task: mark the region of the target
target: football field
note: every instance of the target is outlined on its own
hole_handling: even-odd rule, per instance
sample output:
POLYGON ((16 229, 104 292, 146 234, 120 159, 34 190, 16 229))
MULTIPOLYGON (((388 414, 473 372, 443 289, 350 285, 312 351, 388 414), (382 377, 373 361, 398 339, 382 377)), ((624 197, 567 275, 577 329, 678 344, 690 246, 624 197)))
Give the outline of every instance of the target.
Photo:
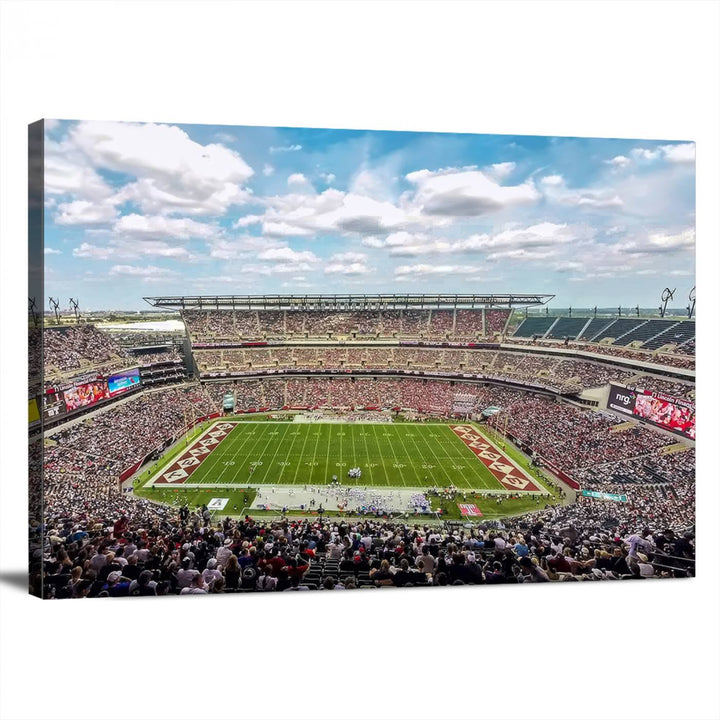
POLYGON ((380 423, 374 424, 229 421, 217 421, 154 472, 147 485, 158 489, 176 487, 192 488, 279 485, 327 485, 335 475, 342 484, 401 488, 456 487, 461 490, 512 492, 516 491, 535 492, 543 490, 536 479, 491 441, 469 424, 441 424, 380 423), (351 468, 359 468, 362 476, 358 479, 347 477, 351 468))

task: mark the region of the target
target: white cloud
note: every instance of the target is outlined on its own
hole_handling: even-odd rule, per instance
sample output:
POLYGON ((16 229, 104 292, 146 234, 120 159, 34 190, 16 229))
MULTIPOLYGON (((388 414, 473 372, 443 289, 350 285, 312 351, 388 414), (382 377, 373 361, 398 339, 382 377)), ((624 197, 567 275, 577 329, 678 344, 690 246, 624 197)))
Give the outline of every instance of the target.
POLYGON ((395 270, 395 278, 398 280, 406 280, 418 277, 457 275, 462 275, 471 274, 483 271, 485 269, 479 266, 461 265, 441 265, 418 264, 414 265, 406 265, 398 266, 395 270))
POLYGON ((44 250, 44 255, 53 255, 62 254, 62 251, 58 249, 49 247, 45 247, 44 250))
POLYGON ((367 256, 365 254, 350 251, 342 253, 338 253, 331 256, 330 260, 340 262, 364 262, 367 256))
POLYGON ((455 217, 472 217, 499 211, 507 207, 533 204, 541 197, 531 179, 520 185, 510 186, 501 186, 481 171, 454 169, 432 172, 426 169, 407 174, 405 178, 417 188, 412 200, 425 214, 455 217))
POLYGON ((115 276, 122 276, 146 278, 164 277, 176 274, 170 269, 153 266, 114 265, 110 270, 110 275, 115 276))
POLYGON ((516 169, 516 162, 504 162, 492 164, 483 171, 499 181, 506 179, 516 169))
POLYGON ((271 146, 268 152, 273 153, 294 152, 302 150, 302 145, 296 144, 286 146, 271 146))
POLYGON ((266 177, 273 175, 274 171, 274 167, 271 165, 266 163, 263 167, 262 174, 266 177))
POLYGON ((330 262, 325 268, 324 273, 327 275, 342 275, 353 276, 366 275, 374 270, 366 265, 364 262, 352 262, 348 263, 336 262, 330 262))
POLYGON ((288 177, 287 182, 288 186, 299 185, 303 185, 308 182, 306 177, 301 173, 293 173, 288 177))
POLYGON ((393 195, 396 182, 393 178, 394 169, 394 165, 387 165, 374 168, 363 167, 352 178, 349 185, 349 192, 352 194, 367 197, 379 201, 389 200, 393 195))
POLYGON ((115 234, 143 239, 156 239, 171 238, 179 240, 188 240, 192 238, 207 239, 218 234, 218 227, 196 221, 189 218, 171 218, 161 215, 153 216, 130 214, 121 217, 114 225, 113 230, 115 234))
POLYGON ((113 193, 113 189, 108 185, 94 168, 90 166, 85 156, 66 139, 61 143, 46 141, 45 145, 44 166, 44 188, 46 194, 70 194, 79 199, 84 199, 96 201, 108 199, 113 193))
POLYGON ((99 202, 93 202, 85 200, 76 200, 68 203, 60 203, 58 206, 58 211, 54 218, 55 223, 62 225, 77 225, 81 224, 85 225, 100 224, 111 222, 117 217, 118 213, 115 207, 110 204, 99 202))
POLYGON ((547 199, 562 205, 596 209, 616 209, 623 206, 623 200, 613 188, 585 189, 574 189, 568 188, 564 179, 561 175, 550 175, 541 179, 541 184, 545 191, 545 195, 547 199))
POLYGON ((403 231, 391 234, 383 240, 376 238, 364 239, 361 244, 375 248, 389 248, 390 255, 411 257, 425 255, 485 253, 488 260, 511 258, 521 260, 536 259, 556 254, 560 247, 569 243, 586 241, 593 237, 595 231, 585 226, 544 222, 527 227, 515 227, 493 234, 477 234, 459 239, 441 239, 432 237, 426 234, 414 234, 403 231))
POLYGON ((308 236, 323 233, 344 233, 377 234, 407 227, 440 224, 434 219, 423 218, 415 207, 402 208, 386 201, 380 201, 364 196, 329 188, 319 194, 302 194, 298 193, 268 198, 264 201, 268 208, 264 216, 263 233, 271 237, 290 236, 308 236))
POLYGON ((652 161, 656 159, 660 156, 660 152, 657 150, 653 150, 645 148, 633 148, 631 152, 632 157, 639 160, 652 161))
POLYGON ((263 260, 268 260, 284 262, 292 262, 301 263, 299 262, 315 263, 319 261, 318 257, 310 251, 296 251, 289 247, 281 247, 279 248, 271 248, 263 251, 258 254, 258 259, 263 260))
POLYGON ((622 155, 618 155, 609 160, 605 161, 606 163, 618 168, 624 168, 631 164, 632 161, 627 157, 622 155))
POLYGON ((193 141, 183 130, 174 126, 149 123, 81 122, 71 130, 65 142, 85 156, 93 166, 127 174, 137 179, 125 185, 117 194, 115 202, 134 201, 147 213, 169 214, 176 213, 217 215, 225 212, 230 205, 246 202, 250 193, 241 187, 254 173, 238 153, 220 144, 202 145, 193 141))
POLYGON ((553 269, 558 272, 567 272, 581 270, 583 269, 583 264, 579 262, 571 261, 561 261, 553 264, 553 269))
POLYGON ((262 215, 251 214, 243 216, 233 223, 233 228, 238 229, 236 228, 247 227, 251 225, 261 223, 263 219, 262 215))
POLYGON ((350 251, 342 253, 337 253, 332 256, 324 271, 326 275, 337 275, 356 276, 369 274, 374 271, 374 268, 368 267, 365 254, 350 251))
POLYGON ((336 178, 335 174, 331 173, 322 173, 321 172, 320 177, 327 185, 330 185, 334 182, 336 178))
POLYGON ((252 258, 256 257, 257 253, 273 248, 286 247, 284 243, 275 240, 250 236, 243 236, 239 238, 230 238, 220 237, 211 239, 208 244, 211 258, 226 260, 230 260, 252 258))
POLYGON ((195 256, 185 248, 171 245, 166 242, 154 240, 150 241, 136 241, 120 239, 115 239, 105 246, 100 246, 85 242, 73 249, 73 257, 100 260, 107 260, 111 258, 122 259, 136 259, 144 257, 163 257, 186 261, 194 260, 195 256))
POLYGON ((73 249, 73 256, 80 258, 89 258, 99 260, 107 260, 115 254, 115 249, 109 246, 103 247, 97 246, 89 243, 83 242, 80 246, 73 249))
POLYGON ((695 143, 682 143, 680 144, 660 146, 659 149, 663 154, 665 159, 674 163, 695 163, 695 143))
POLYGON ((230 144, 237 141, 236 136, 226 132, 217 132, 214 137, 220 142, 230 144))
POLYGON ((661 232, 651 233, 644 237, 634 238, 620 242, 613 246, 614 251, 621 254, 636 255, 636 256, 665 254, 693 250, 695 246, 695 229, 687 229, 680 232, 672 234, 661 232))

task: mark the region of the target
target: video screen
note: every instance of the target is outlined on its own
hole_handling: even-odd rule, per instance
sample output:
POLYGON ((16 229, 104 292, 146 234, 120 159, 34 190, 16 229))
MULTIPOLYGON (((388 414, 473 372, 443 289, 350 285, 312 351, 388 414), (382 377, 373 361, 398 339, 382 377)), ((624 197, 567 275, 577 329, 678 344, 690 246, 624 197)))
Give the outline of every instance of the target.
POLYGON ((637 394, 635 403, 634 415, 658 425, 682 434, 695 440, 695 413, 694 408, 679 405, 649 394, 637 394))
POLYGON ((140 378, 139 367, 134 369, 114 375, 109 376, 107 380, 108 393, 109 397, 114 397, 140 386, 140 378))
POLYGON ((43 416, 46 420, 50 420, 66 413, 67 411, 63 396, 63 392, 46 393, 42 398, 43 416))
POLYGON ((632 390, 627 388, 611 385, 607 407, 627 415, 632 416, 691 439, 695 440, 695 408, 693 404, 684 400, 642 390, 632 390))
POLYGON ((63 391, 66 407, 68 412, 84 407, 92 405, 102 400, 109 398, 107 383, 104 379, 77 385, 63 391))

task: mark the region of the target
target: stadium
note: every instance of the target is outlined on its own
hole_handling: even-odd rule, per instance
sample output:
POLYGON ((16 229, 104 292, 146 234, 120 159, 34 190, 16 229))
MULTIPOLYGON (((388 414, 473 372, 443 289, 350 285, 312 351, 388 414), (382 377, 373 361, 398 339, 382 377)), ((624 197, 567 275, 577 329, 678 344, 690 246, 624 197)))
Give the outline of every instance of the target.
POLYGON ((31 483, 30 590, 38 596, 60 598, 242 592, 686 577, 694 575, 695 451, 695 323, 691 316, 645 315, 638 310, 549 311, 550 294, 514 293, 502 295, 448 294, 245 295, 145 297, 150 309, 177 318, 174 330, 118 331, 77 313, 72 322, 31 323, 30 351, 43 359, 40 390, 29 398, 31 429, 30 462, 40 469, 41 489, 31 483))

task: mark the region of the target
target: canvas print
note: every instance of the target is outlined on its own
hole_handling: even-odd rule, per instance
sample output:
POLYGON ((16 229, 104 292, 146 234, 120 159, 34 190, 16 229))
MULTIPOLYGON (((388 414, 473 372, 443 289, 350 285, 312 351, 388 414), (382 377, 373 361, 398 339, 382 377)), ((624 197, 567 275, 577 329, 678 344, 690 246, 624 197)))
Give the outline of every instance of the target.
POLYGON ((29 587, 33 595, 57 599, 422 587, 685 578, 695 575, 695 144, 687 140, 612 139, 64 120, 43 120, 29 127, 29 587))

